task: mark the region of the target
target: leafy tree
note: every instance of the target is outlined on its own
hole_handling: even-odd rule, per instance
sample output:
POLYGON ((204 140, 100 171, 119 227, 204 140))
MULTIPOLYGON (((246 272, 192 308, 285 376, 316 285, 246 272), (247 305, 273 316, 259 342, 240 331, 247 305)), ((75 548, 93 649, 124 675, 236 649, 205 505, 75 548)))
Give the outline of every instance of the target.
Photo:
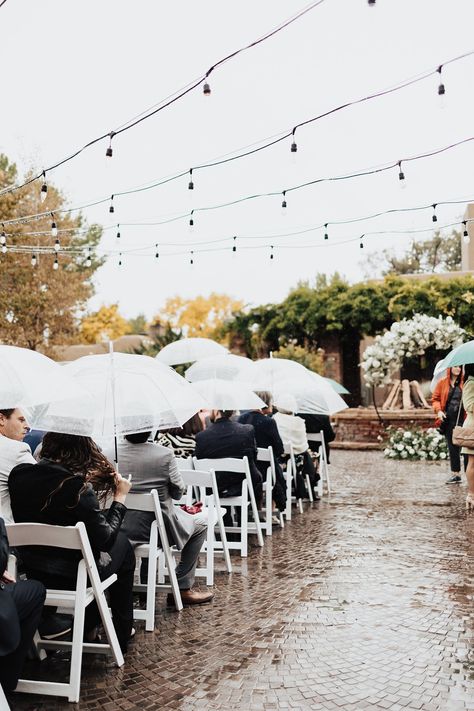
MULTIPOLYGON (((79 331, 79 318, 93 292, 92 277, 95 271, 102 263, 94 254, 93 249, 100 241, 102 230, 98 225, 86 227, 81 216, 73 217, 69 214, 58 212, 65 207, 65 198, 53 185, 48 184, 47 201, 40 203, 40 186, 34 182, 12 193, 0 195, 0 223, 32 214, 47 213, 31 223, 5 225, 7 252, 0 255, 0 342, 48 352, 51 346, 70 342, 76 339, 79 331), (54 270, 55 240, 51 235, 51 221, 56 222, 59 231, 60 249, 58 256, 59 268, 54 270), (87 267, 86 247, 92 247, 91 266, 87 267), (32 266, 32 249, 33 245, 37 247, 36 266, 32 266)), ((0 189, 16 183, 18 179, 16 166, 8 161, 6 156, 0 154, 0 189)))
POLYGON ((436 273, 450 271, 459 271, 461 267, 461 233, 455 230, 448 236, 442 235, 438 230, 429 240, 417 241, 413 240, 404 254, 398 255, 394 250, 385 250, 381 253, 373 255, 369 258, 368 266, 371 273, 375 271, 384 275, 399 275, 425 273, 436 273))
POLYGON ((128 333, 141 335, 148 333, 148 323, 146 317, 142 312, 135 317, 128 320, 128 333))
POLYGON ((315 372, 319 373, 323 373, 323 363, 322 354, 317 351, 312 351, 290 342, 288 345, 280 347, 278 350, 273 352, 273 357, 278 358, 283 358, 295 361, 296 362, 315 372))
POLYGON ((83 341, 87 343, 96 343, 109 340, 113 340, 129 333, 129 323, 120 314, 118 310, 118 304, 113 304, 108 306, 104 305, 100 307, 98 311, 94 312, 83 317, 81 321, 80 334, 83 341))
POLYGON ((162 323, 168 323, 172 329, 183 332, 186 337, 213 337, 234 314, 242 309, 243 303, 225 294, 218 294, 213 292, 207 297, 199 296, 193 299, 183 299, 180 295, 168 299, 156 318, 162 323))
POLYGON ((174 342, 182 338, 182 333, 172 329, 169 323, 164 327, 159 324, 153 323, 150 328, 151 336, 148 343, 145 343, 141 346, 135 349, 135 353, 154 357, 160 350, 170 343, 174 342))

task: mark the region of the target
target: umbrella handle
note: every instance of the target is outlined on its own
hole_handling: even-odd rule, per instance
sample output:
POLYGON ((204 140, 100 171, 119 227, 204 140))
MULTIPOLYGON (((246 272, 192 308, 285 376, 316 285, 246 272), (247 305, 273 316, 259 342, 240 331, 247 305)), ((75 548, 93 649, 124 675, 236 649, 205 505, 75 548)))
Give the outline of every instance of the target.
POLYGON ((114 430, 114 456, 115 454, 114 462, 116 470, 118 471, 118 456, 117 435, 116 412, 115 389, 115 373, 114 369, 113 348, 113 341, 109 340, 109 351, 111 362, 111 375, 112 397, 113 424, 114 430))

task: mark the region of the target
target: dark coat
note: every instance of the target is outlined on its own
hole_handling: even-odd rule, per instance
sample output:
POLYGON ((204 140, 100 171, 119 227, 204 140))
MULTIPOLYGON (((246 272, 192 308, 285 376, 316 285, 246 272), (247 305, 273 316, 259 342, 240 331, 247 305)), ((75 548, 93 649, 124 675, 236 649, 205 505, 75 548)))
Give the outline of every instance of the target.
POLYGON ((272 418, 257 411, 248 411, 240 415, 238 422, 242 424, 249 424, 253 426, 255 433, 255 438, 257 447, 264 448, 272 447, 275 458, 277 459, 284 453, 284 447, 276 423, 272 418))
MULTIPOLYGON (((257 499, 261 490, 262 476, 256 464, 257 449, 254 428, 250 425, 245 425, 221 418, 205 430, 196 434, 196 443, 195 458, 200 459, 239 458, 248 457, 251 476, 257 499)), ((244 475, 239 473, 229 472, 216 472, 216 477, 219 493, 223 496, 236 496, 241 494, 241 485, 244 475)))
MULTIPOLYGON (((298 414, 298 416, 305 421, 306 430, 307 434, 323 432, 324 434, 326 454, 329 463, 329 443, 335 439, 335 433, 330 423, 330 419, 328 415, 318 414, 298 414)), ((314 452, 319 452, 320 444, 321 443, 309 441, 309 448, 314 452)))
MULTIPOLYGON (((20 625, 17 611, 12 596, 5 591, 6 584, 0 582, 0 657, 10 653, 16 649, 20 642, 20 625)), ((9 546, 4 520, 0 517, 0 578, 8 566, 9 546)))
MULTIPOLYGON (((98 560, 100 553, 109 551, 114 544, 126 510, 125 505, 114 501, 106 514, 102 512, 97 498, 89 483, 80 494, 85 479, 80 475, 73 475, 67 468, 43 458, 37 465, 22 464, 15 467, 9 475, 9 490, 13 515, 15 522, 41 523, 65 526, 73 526, 80 521, 84 522, 94 556, 98 560)), ((21 547, 21 556, 26 570, 38 570, 66 577, 75 577, 78 561, 81 557, 80 552, 61 549, 51 549, 43 546, 21 547)))

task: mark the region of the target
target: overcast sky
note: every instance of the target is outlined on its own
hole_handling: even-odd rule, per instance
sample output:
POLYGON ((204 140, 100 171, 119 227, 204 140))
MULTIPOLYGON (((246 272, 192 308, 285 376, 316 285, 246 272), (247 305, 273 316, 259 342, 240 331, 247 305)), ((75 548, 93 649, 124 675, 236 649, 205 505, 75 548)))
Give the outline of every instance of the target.
MULTIPOLYGON (((474 3, 470 0, 378 0, 373 8, 364 0, 328 0, 276 36, 232 60, 212 73, 210 98, 197 91, 113 141, 114 158, 106 158, 104 141, 50 175, 74 206, 152 182, 284 132, 298 122, 421 73, 474 48, 474 3)), ((216 60, 253 40, 305 6, 304 0, 175 1, 131 0, 10 0, 0 9, 2 89, 0 148, 23 172, 32 166, 41 170, 100 134, 110 131, 201 75, 216 60)), ((323 229, 292 237, 275 237, 335 220, 357 217, 380 211, 441 201, 474 199, 474 141, 442 155, 405 165, 406 189, 400 190, 397 170, 355 180, 317 185, 288 195, 287 216, 281 216, 281 197, 265 198, 197 215, 192 235, 185 219, 161 226, 121 227, 122 268, 114 255, 96 275, 96 294, 90 307, 117 301, 124 315, 155 314, 170 295, 192 296, 223 291, 252 304, 281 300, 298 281, 337 270, 354 282, 364 277, 364 261, 372 251, 408 245, 409 235, 368 236, 362 251, 358 242, 342 242, 373 230, 431 229, 431 211, 385 216, 364 223, 330 228, 330 242, 323 242, 323 229), (222 238, 225 251, 197 253, 210 241, 222 238), (237 235, 237 253, 232 252, 233 235, 237 235), (155 243, 159 245, 160 260, 155 260, 155 243), (189 250, 197 250, 191 267, 189 250), (270 244, 274 244, 274 260, 270 260, 270 244), (186 252, 166 257, 167 252, 186 252)), ((109 214, 107 204, 84 210, 86 220, 104 225, 103 250, 116 251, 116 223, 156 222, 197 208, 221 203, 256 193, 278 191, 308 180, 345 174, 436 149, 474 135, 474 56, 448 66, 443 73, 447 106, 439 108, 436 76, 394 94, 340 112, 297 131, 298 153, 292 158, 289 139, 257 155, 194 174, 195 191, 187 190, 188 177, 158 188, 116 200, 114 216, 109 214)), ((438 226, 462 218, 463 206, 439 207, 438 226)))

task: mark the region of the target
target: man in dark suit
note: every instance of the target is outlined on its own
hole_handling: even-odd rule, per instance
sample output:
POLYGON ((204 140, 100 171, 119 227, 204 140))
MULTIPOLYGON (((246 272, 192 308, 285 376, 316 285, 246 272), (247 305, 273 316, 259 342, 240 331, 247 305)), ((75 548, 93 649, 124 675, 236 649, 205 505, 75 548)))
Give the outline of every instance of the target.
MULTIPOLYGON (((201 459, 238 458, 248 457, 251 477, 255 494, 256 501, 258 507, 262 494, 262 477, 256 463, 257 449, 255 438, 254 426, 231 421, 234 410, 213 410, 210 417, 212 425, 205 430, 196 434, 196 443, 195 458, 201 459)), ((219 493, 222 497, 238 496, 241 492, 241 484, 245 475, 242 473, 217 471, 216 477, 219 493)))
MULTIPOLYGON (((329 443, 335 439, 335 433, 331 425, 329 416, 322 414, 306 414, 298 413, 297 416, 304 420, 307 434, 323 432, 324 436, 327 461, 329 462, 330 450, 329 443)), ((309 447, 312 452, 319 453, 320 443, 309 441, 309 447)))
POLYGON ((0 683, 5 691, 13 691, 16 687, 23 664, 37 628, 41 615, 46 594, 44 586, 39 581, 31 580, 15 582, 14 578, 6 571, 8 561, 9 547, 4 521, 0 517, 0 572, 0 617, 0 683))

